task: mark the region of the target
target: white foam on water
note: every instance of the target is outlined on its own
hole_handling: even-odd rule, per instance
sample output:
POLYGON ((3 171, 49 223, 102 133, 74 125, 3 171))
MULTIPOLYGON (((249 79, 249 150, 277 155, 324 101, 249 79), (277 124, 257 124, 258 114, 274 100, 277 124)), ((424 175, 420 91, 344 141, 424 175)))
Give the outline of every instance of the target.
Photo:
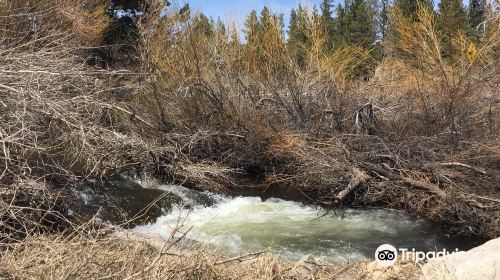
MULTIPOLYGON (((146 236, 161 236, 167 238, 179 220, 184 220, 184 229, 192 227, 186 238, 193 240, 206 242, 224 251, 237 254, 258 250, 271 246, 274 252, 290 260, 296 260, 306 254, 314 254, 318 256, 323 256, 340 261, 350 259, 358 260, 370 257, 374 250, 380 243, 407 237, 411 240, 418 239, 422 232, 420 228, 422 221, 408 216, 396 211, 376 209, 366 210, 347 209, 342 216, 342 211, 338 211, 337 215, 330 213, 320 218, 325 212, 320 208, 295 202, 278 199, 270 199, 263 201, 257 197, 239 197, 233 198, 219 197, 218 203, 210 207, 196 206, 189 210, 177 208, 168 214, 159 218, 154 223, 137 227, 133 229, 138 233, 146 236)), ((188 198, 184 188, 162 187, 167 191, 171 191, 184 198, 188 198)))

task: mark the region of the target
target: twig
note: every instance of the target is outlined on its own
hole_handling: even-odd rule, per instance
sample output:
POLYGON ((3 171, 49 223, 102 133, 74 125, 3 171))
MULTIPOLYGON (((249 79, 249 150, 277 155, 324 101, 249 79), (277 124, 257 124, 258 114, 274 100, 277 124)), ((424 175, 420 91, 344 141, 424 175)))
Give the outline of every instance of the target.
POLYGON ((443 166, 457 166, 467 168, 472 170, 476 172, 481 174, 486 175, 487 173, 484 169, 476 167, 462 163, 458 162, 447 162, 445 163, 437 163, 438 165, 443 166))
POLYGON ((264 253, 269 251, 269 249, 265 249, 258 252, 251 253, 244 255, 242 255, 228 259, 215 262, 214 265, 218 265, 223 264, 234 261, 237 261, 242 262, 252 258, 254 258, 264 253))

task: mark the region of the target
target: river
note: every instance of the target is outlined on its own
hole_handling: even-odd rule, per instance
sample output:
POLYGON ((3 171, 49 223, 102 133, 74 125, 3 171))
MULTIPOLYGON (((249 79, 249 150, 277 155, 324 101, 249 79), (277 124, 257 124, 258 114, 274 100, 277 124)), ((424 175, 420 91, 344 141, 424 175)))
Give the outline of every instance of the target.
POLYGON ((75 190, 90 209, 100 209, 100 217, 117 225, 136 216, 133 222, 126 224, 129 230, 146 237, 169 237, 172 229, 181 219, 185 229, 192 228, 187 235, 187 239, 198 242, 205 242, 217 249, 230 254, 240 254, 270 248, 276 254, 287 260, 294 261, 307 254, 324 257, 333 261, 362 260, 373 258, 374 251, 381 244, 388 243, 396 247, 420 250, 466 250, 477 244, 471 240, 451 237, 443 232, 441 227, 422 218, 410 216, 401 211, 386 209, 347 209, 328 212, 320 207, 314 205, 274 198, 265 199, 258 197, 227 196, 206 192, 201 192, 174 185, 162 185, 154 189, 146 189, 131 183, 117 181, 104 184, 88 183, 78 186, 75 190), (142 215, 135 215, 158 197, 162 199, 142 215))

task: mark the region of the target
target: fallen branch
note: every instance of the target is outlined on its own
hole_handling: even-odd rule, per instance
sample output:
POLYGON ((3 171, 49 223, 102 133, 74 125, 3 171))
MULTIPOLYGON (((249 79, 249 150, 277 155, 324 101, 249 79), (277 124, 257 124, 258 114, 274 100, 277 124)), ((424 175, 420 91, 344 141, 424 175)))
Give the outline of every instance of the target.
POLYGON ((470 193, 464 193, 466 192, 462 193, 463 194, 467 196, 475 197, 476 198, 485 200, 492 201, 499 203, 500 203, 500 199, 497 199, 489 197, 481 196, 470 193))
POLYGON ((365 181, 369 178, 366 173, 362 171, 357 168, 353 168, 353 175, 348 185, 345 189, 338 193, 336 197, 335 198, 336 202, 338 203, 344 200, 349 194, 355 190, 365 181))
POLYGON ((12 91, 16 93, 20 93, 20 91, 16 89, 6 85, 0 84, 0 88, 2 88, 12 91))
POLYGON ((437 163, 437 165, 449 167, 450 166, 455 166, 467 168, 472 170, 476 172, 481 174, 486 175, 487 173, 486 171, 480 168, 457 162, 448 162, 446 163, 437 163))
POLYGON ((264 253, 269 251, 269 249, 265 249, 257 252, 251 253, 245 255, 241 255, 236 257, 231 258, 215 262, 214 265, 219 265, 234 261, 242 262, 247 260, 252 259, 264 253))
POLYGON ((110 109, 114 109, 112 108, 118 109, 118 110, 131 116, 131 118, 134 118, 138 120, 146 125, 150 128, 154 129, 155 128, 152 124, 138 116, 134 113, 128 110, 118 106, 115 104, 110 105, 108 104, 101 104, 104 106, 110 109))
POLYGON ((435 194, 441 197, 445 197, 446 193, 437 186, 431 183, 426 182, 417 180, 399 175, 379 165, 362 164, 361 167, 366 170, 370 172, 375 173, 389 179, 390 180, 403 183, 419 189, 421 189, 435 194))
MULTIPOLYGON (((242 262, 258 256, 268 251, 270 249, 266 249, 261 251, 244 255, 242 255, 235 257, 215 262, 212 264, 215 266, 228 263, 233 261, 237 261, 242 262)), ((178 270, 169 270, 169 272, 177 272, 175 273, 183 272, 194 269, 198 268, 200 265, 198 264, 194 264, 196 265, 189 266, 185 268, 178 270)))

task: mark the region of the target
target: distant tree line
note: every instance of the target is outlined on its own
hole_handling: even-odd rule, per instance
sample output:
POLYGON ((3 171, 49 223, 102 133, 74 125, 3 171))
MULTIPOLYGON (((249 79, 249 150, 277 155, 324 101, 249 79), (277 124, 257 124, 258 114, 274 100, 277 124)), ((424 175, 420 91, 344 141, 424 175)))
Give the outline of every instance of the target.
MULTIPOLYGON (((285 31, 284 14, 273 14, 268 7, 264 7, 259 14, 255 9, 247 16, 244 27, 245 41, 243 42, 253 55, 255 59, 264 59, 258 55, 263 52, 266 45, 266 41, 275 38, 281 38, 291 52, 298 65, 304 67, 306 63, 305 54, 313 44, 311 33, 319 30, 324 41, 324 49, 326 53, 335 51, 346 46, 358 46, 370 51, 375 62, 387 55, 383 46, 398 39, 397 31, 391 26, 390 13, 397 9, 403 16, 412 21, 418 21, 418 12, 420 7, 427 7, 435 13, 437 27, 442 39, 442 51, 445 58, 453 55, 453 39, 461 32, 476 41, 480 40, 487 27, 484 22, 488 13, 492 12, 493 7, 489 5, 487 0, 470 0, 467 8, 461 0, 441 0, 436 7, 432 0, 346 0, 335 7, 332 0, 323 0, 319 6, 305 7, 301 5, 291 10, 289 26, 285 31)), ((192 17, 194 29, 207 36, 213 36, 218 32, 223 32, 239 43, 239 36, 235 26, 226 27, 224 22, 219 18, 215 20, 201 13, 192 17)), ((136 31, 130 18, 116 19, 115 30, 110 30, 106 43, 111 44, 117 41, 123 42, 127 37, 137 37, 136 31)), ((145 9, 144 0, 125 1, 121 0, 114 0, 112 5, 126 9, 145 9)), ((357 75, 368 75, 373 68, 373 63, 364 66, 357 70, 357 75)), ((177 11, 187 19, 191 18, 190 6, 186 4, 177 11)))

